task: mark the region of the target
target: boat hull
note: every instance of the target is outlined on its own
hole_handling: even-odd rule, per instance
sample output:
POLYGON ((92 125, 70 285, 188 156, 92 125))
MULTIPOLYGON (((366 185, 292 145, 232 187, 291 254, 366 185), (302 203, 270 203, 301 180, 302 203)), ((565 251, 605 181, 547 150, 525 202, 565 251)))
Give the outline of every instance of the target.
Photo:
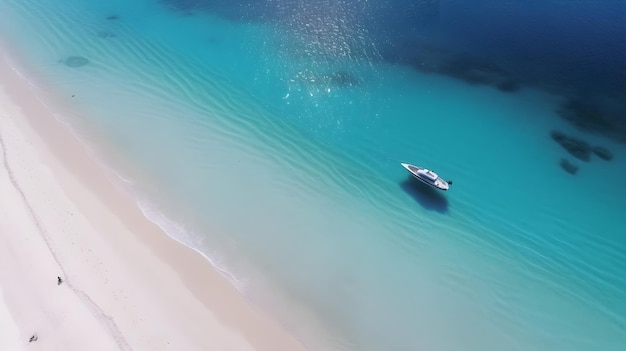
POLYGON ((449 189, 449 183, 441 177, 437 177, 435 181, 432 182, 424 178, 422 178, 418 172, 420 170, 424 170, 424 168, 409 164, 405 163, 401 163, 402 166, 415 178, 425 184, 438 189, 445 191, 449 189))

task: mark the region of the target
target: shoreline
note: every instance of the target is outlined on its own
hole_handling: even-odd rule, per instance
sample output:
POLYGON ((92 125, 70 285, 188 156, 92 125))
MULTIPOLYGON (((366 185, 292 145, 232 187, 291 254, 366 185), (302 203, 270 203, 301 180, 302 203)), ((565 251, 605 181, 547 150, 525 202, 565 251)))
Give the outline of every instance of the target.
POLYGON ((109 351, 113 345, 120 350, 146 349, 155 350, 204 350, 211 348, 234 350, 306 350, 302 343, 244 298, 201 254, 170 237, 144 215, 138 205, 102 172, 102 166, 91 157, 86 148, 61 121, 57 120, 38 98, 29 83, 10 67, 6 53, 1 50, 0 137, 2 143, 3 165, 0 183, 4 193, 0 217, 0 247, 7 252, 0 271, 1 296, 20 333, 19 344, 26 348, 30 334, 37 333, 39 339, 31 345, 41 349, 93 349, 95 344, 109 351), (63 276, 63 284, 57 285, 56 276, 63 276))

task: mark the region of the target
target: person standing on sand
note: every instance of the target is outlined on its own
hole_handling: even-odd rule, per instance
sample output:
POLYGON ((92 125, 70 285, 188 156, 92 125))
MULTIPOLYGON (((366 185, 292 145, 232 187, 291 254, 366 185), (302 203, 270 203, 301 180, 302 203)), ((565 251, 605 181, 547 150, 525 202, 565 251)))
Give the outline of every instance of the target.
POLYGON ((63 281, 61 277, 57 277, 57 285, 61 285, 63 281))

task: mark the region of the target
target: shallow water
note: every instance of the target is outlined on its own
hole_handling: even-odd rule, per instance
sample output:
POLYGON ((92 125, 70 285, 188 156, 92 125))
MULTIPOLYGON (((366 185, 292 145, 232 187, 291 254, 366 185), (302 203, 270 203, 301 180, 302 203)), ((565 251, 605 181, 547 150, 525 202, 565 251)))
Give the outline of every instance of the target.
POLYGON ((626 342, 626 226, 621 216, 626 208, 626 188, 617 185, 626 173, 626 148, 613 137, 580 131, 555 112, 566 99, 590 96, 589 101, 612 101, 623 89, 624 40, 612 34, 624 29, 620 2, 607 2, 591 8, 578 4, 569 6, 556 21, 549 19, 566 5, 477 2, 473 7, 452 1, 388 2, 183 2, 135 0, 131 2, 66 1, 62 3, 1 0, 0 33, 23 60, 19 67, 44 91, 63 95, 74 112, 63 116, 129 184, 146 214, 169 230, 169 234, 204 253, 249 298, 267 308, 315 350, 380 350, 403 349, 446 350, 620 350, 626 342), (554 128, 610 149, 615 157, 610 163, 593 156, 589 163, 575 159, 549 137, 554 128), (448 192, 435 192, 410 179, 399 163, 408 162, 432 168, 455 183, 448 192), (558 166, 564 157, 581 167, 573 176, 558 166), (69 56, 84 57, 89 62, 79 67, 66 63, 69 56), (500 84, 511 80, 519 91, 505 91, 500 84), (579 84, 591 75, 595 86, 579 84), (577 69, 559 71, 562 62, 577 69), (566 30, 573 21, 582 31, 566 30))

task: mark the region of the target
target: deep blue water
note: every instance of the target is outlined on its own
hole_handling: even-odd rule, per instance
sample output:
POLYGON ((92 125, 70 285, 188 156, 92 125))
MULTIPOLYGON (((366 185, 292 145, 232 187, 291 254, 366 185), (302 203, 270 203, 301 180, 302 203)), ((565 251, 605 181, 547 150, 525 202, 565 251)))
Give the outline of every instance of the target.
MULTIPOLYGON (((562 85, 561 89, 571 89, 575 92, 586 93, 595 92, 624 93, 626 86, 626 38, 624 34, 626 19, 626 4, 622 1, 463 1, 455 0, 395 1, 323 1, 250 1, 162 0, 166 5, 188 12, 204 11, 217 14, 231 20, 268 22, 288 26, 293 18, 314 23, 335 20, 337 15, 348 17, 347 30, 365 30, 372 45, 353 48, 372 58, 377 57, 372 52, 378 52, 384 60, 412 63, 432 50, 445 50, 447 55, 470 55, 508 70, 518 79, 541 85, 562 85)), ((309 27, 299 26, 291 29, 307 33, 309 27)))

